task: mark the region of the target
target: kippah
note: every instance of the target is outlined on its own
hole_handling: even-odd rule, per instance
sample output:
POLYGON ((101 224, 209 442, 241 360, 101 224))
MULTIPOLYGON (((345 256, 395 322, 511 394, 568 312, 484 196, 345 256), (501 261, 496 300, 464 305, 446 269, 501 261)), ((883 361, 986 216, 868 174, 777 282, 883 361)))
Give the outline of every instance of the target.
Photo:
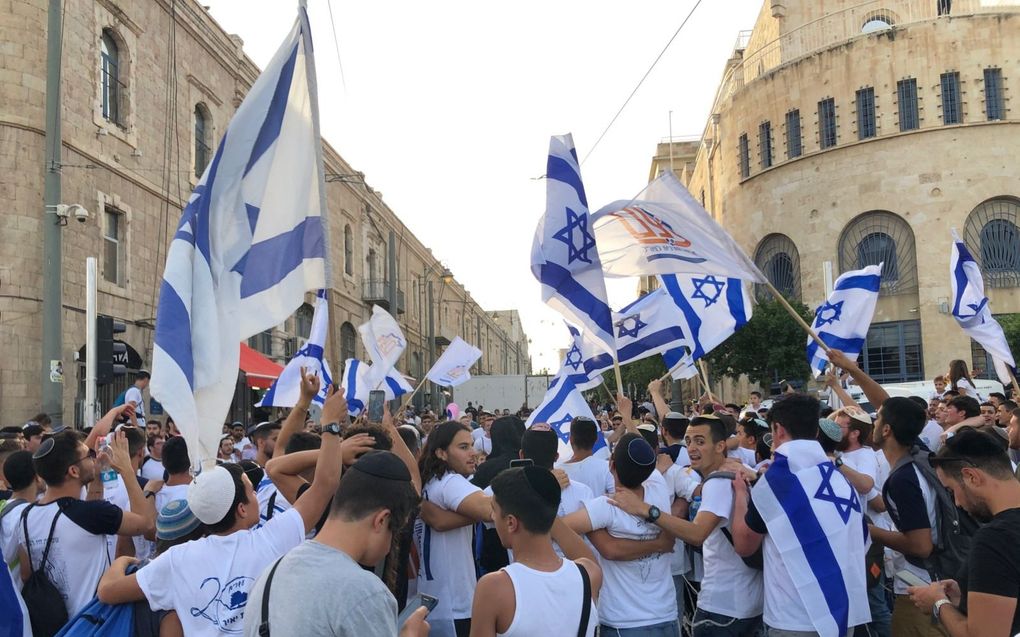
POLYGON ((643 423, 635 427, 639 430, 655 432, 657 429, 655 425, 650 423, 643 423))
POLYGON ((758 418, 754 418, 753 421, 755 425, 761 428, 767 429, 771 429, 770 428, 767 422, 762 419, 758 418))
POLYGON ((655 452, 647 442, 642 438, 634 438, 628 443, 627 450, 629 458, 636 464, 640 466, 648 466, 656 463, 656 456, 655 452))
POLYGON ((821 418, 819 421, 819 426, 822 431, 827 437, 836 442, 840 442, 842 439, 842 431, 837 423, 830 419, 826 418, 821 418))
POLYGON ((542 500, 558 507, 561 500, 561 489, 559 483, 550 471, 541 467, 531 466, 526 466, 521 468, 524 476, 531 487, 542 500))
POLYGON ((410 482, 411 476, 407 466, 394 454, 387 451, 370 451, 363 455, 351 466, 350 470, 355 470, 382 479, 395 481, 410 482))
POLYGON ((665 415, 665 419, 672 420, 688 420, 687 416, 679 412, 671 411, 665 415))
POLYGON ((172 501, 163 507, 158 515, 156 523, 156 531, 157 539, 170 541, 186 536, 198 528, 200 522, 190 509, 186 500, 182 499, 172 501))
POLYGON ((33 459, 38 459, 42 458, 52 451, 55 445, 54 439, 50 437, 44 440, 40 446, 33 455, 33 459))

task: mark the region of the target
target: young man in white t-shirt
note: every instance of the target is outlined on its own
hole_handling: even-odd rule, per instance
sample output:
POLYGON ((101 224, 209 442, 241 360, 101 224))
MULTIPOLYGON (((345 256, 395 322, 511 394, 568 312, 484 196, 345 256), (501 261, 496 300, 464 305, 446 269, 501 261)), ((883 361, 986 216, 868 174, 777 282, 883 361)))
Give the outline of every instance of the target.
POLYGON ((124 404, 134 406, 134 418, 139 428, 146 429, 145 408, 144 401, 142 392, 147 388, 151 376, 147 370, 141 370, 136 374, 134 384, 126 390, 124 397, 124 404))
POLYGON ((650 506, 648 518, 639 519, 612 505, 607 495, 586 502, 584 508, 562 519, 575 533, 586 534, 605 528, 612 537, 633 540, 662 540, 661 549, 638 559, 611 559, 600 552, 599 563, 603 571, 603 592, 599 612, 599 620, 604 634, 613 635, 637 634, 650 637, 673 637, 678 633, 677 607, 671 572, 672 539, 653 524, 663 510, 669 511, 670 501, 668 489, 662 477, 656 470, 656 453, 639 434, 627 433, 620 438, 613 452, 611 466, 617 489, 628 488, 650 506))
MULTIPOLYGON (((731 478, 708 478, 727 464, 726 433, 723 423, 716 417, 702 416, 693 419, 685 435, 693 469, 702 475, 701 504, 693 522, 661 511, 657 517, 656 524, 670 534, 692 545, 703 548, 704 572, 693 622, 693 637, 738 636, 754 637, 760 629, 762 621, 763 593, 762 571, 748 566, 736 553, 729 537, 734 499, 731 478)), ((629 490, 621 489, 611 499, 614 504, 631 515, 644 518, 650 517, 650 507, 629 490)))
MULTIPOLYGON (((99 582, 99 599, 106 603, 117 604, 147 599, 152 610, 176 610, 185 634, 191 637, 217 637, 241 632, 250 586, 265 568, 286 552, 300 544, 319 519, 336 490, 341 472, 341 453, 349 450, 340 441, 341 423, 348 422, 347 405, 342 391, 333 391, 322 406, 323 442, 312 484, 289 510, 275 517, 260 529, 252 530, 259 521, 258 503, 251 482, 238 465, 229 462, 203 471, 188 488, 188 504, 195 516, 206 525, 210 535, 169 549, 136 573, 124 574, 131 558, 118 558, 99 582)), ((319 390, 319 378, 303 371, 301 393, 315 395, 319 390)), ((303 414, 295 410, 288 418, 303 419, 303 414)))
POLYGON ((559 463, 557 467, 567 473, 571 480, 585 484, 591 489, 594 497, 599 497, 615 491, 615 483, 609 469, 609 462, 593 455, 593 449, 598 439, 598 426, 592 419, 583 416, 574 418, 570 425, 569 443, 573 452, 571 458, 565 462, 559 463))
POLYGON ((190 469, 190 460, 187 446, 183 437, 173 437, 164 444, 163 455, 163 461, 167 474, 167 479, 161 488, 156 492, 155 497, 156 511, 160 512, 170 502, 177 500, 186 500, 188 486, 192 481, 190 469))

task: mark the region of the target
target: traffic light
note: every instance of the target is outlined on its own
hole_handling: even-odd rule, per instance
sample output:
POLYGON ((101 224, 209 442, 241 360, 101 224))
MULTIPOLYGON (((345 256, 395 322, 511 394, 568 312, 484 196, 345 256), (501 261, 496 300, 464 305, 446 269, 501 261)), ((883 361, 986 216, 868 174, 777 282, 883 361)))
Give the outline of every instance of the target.
POLYGON ((115 335, 126 332, 126 326, 123 322, 117 321, 110 317, 99 315, 96 320, 96 368, 97 386, 111 383, 116 375, 122 375, 126 373, 127 345, 114 341, 115 335))

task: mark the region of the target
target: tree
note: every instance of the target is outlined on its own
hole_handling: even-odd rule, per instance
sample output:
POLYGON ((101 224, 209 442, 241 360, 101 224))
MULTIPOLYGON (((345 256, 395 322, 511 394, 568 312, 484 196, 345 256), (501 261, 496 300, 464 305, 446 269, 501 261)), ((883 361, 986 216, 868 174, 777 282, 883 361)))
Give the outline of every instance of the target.
MULTIPOLYGON (((755 306, 752 318, 747 324, 709 354, 706 358, 710 362, 713 375, 748 376, 750 380, 768 390, 773 382, 781 380, 806 380, 810 372, 806 357, 806 334, 777 300, 762 301, 755 306)), ((805 305, 797 301, 789 301, 795 310, 810 324, 814 316, 805 305)))
POLYGON ((1015 359, 1020 358, 1020 313, 1011 313, 1013 314, 999 315, 996 317, 1003 329, 1009 348, 1015 359))

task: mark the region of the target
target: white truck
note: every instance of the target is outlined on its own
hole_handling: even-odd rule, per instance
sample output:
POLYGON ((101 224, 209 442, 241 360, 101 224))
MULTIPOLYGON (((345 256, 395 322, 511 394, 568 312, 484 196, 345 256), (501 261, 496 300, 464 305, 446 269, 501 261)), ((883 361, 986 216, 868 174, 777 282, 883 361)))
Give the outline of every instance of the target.
POLYGON ((453 389, 450 401, 456 403, 462 411, 470 401, 475 408, 480 405, 491 411, 506 409, 515 414, 523 405, 533 410, 539 405, 544 397, 552 377, 548 375, 480 375, 473 377, 463 384, 453 389))
MULTIPOLYGON (((890 396, 919 396, 927 401, 934 394, 935 388, 933 382, 929 381, 912 382, 889 384, 883 384, 882 386, 890 396)), ((999 381, 980 379, 975 379, 974 384, 979 394, 986 399, 991 392, 1005 393, 1003 386, 999 381)), ((847 390, 851 397, 859 403, 863 409, 869 412, 876 411, 864 395, 862 390, 856 386, 851 386, 847 390)))

